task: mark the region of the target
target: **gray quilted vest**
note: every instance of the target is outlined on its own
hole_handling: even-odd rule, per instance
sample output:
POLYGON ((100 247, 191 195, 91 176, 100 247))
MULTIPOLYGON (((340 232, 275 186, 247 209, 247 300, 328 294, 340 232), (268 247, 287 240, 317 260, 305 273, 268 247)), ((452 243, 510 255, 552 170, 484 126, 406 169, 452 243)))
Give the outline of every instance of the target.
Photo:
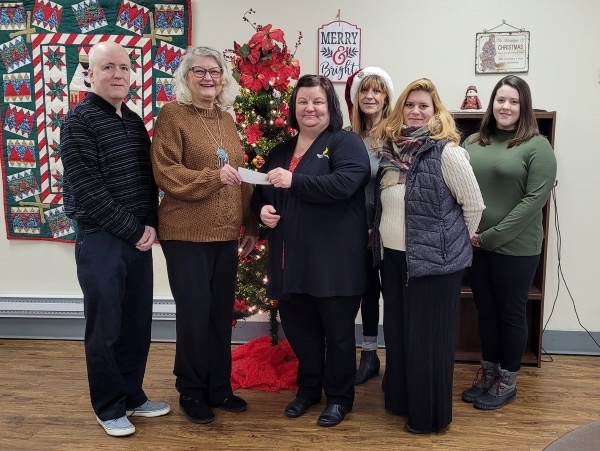
POLYGON ((448 274, 459 271, 471 265, 472 257, 472 249, 461 206, 457 202, 443 179, 441 167, 442 150, 448 141, 441 141, 427 141, 414 157, 407 174, 405 201, 407 261, 409 277, 448 274))

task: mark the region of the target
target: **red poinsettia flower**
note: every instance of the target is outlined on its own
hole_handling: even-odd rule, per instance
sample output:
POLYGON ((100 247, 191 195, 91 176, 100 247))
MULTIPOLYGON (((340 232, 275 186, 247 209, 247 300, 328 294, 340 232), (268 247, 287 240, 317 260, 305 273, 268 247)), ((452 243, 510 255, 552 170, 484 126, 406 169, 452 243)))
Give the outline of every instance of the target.
MULTIPOLYGON (((299 79, 300 69, 298 62, 289 51, 281 29, 274 29, 270 23, 264 26, 255 26, 256 32, 247 43, 241 45, 234 41, 233 49, 225 52, 231 54, 229 58, 234 69, 233 76, 240 85, 254 92, 259 93, 264 90, 268 91, 272 89, 283 91, 287 89, 291 79, 299 79)), ((295 48, 297 48, 301 38, 301 33, 295 48)))
POLYGON ((252 37, 250 40, 250 44, 258 44, 263 53, 266 54, 273 49, 274 45, 274 41, 280 42, 284 42, 284 32, 279 29, 272 29, 272 24, 267 24, 259 29, 252 37))
MULTIPOLYGON (((259 92, 263 89, 265 82, 263 81, 264 77, 264 74, 243 72, 240 76, 239 84, 242 86, 255 92, 259 92)), ((268 86, 268 79, 266 82, 268 86)))
POLYGON ((255 71, 254 70, 255 65, 252 63, 244 59, 239 58, 237 62, 236 66, 240 74, 250 74, 255 71))
POLYGON ((286 58, 288 54, 287 51, 287 46, 286 48, 285 44, 281 50, 277 45, 275 45, 269 55, 270 55, 270 59, 273 65, 274 64, 280 64, 284 63, 286 58))
POLYGON ((249 309, 249 307, 245 301, 236 299, 234 303, 234 312, 237 312, 242 314, 247 312, 249 309))
POLYGON ((246 58, 253 64, 257 64, 260 60, 261 59, 261 55, 260 48, 258 47, 253 47, 249 46, 250 51, 246 58))
POLYGON ((285 90, 288 86, 289 84, 289 80, 286 76, 285 78, 276 77, 273 83, 273 86, 275 90, 281 91, 285 90))
POLYGON ((253 144, 257 142, 263 134, 259 127, 259 124, 252 124, 252 125, 248 127, 245 129, 245 133, 247 138, 247 143, 249 144, 253 144))
POLYGON ((258 77, 261 81, 265 90, 266 90, 274 86, 277 76, 269 66, 261 66, 257 67, 258 77))

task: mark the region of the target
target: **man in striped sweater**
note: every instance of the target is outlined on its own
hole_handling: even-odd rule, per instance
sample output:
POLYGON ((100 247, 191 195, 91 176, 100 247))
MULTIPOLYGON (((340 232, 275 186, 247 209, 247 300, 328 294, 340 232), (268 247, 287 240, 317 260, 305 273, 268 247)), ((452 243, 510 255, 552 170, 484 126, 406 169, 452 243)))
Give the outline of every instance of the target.
POLYGON ((83 293, 85 320, 85 350, 91 401, 98 422, 110 436, 132 435, 136 429, 127 417, 133 415, 151 417, 167 414, 171 409, 167 403, 149 401, 142 388, 151 335, 153 284, 152 244, 156 239, 158 192, 152 173, 150 158, 150 140, 143 121, 122 102, 129 90, 131 65, 127 50, 113 42, 102 42, 92 47, 89 56, 90 93, 68 113, 61 128, 60 152, 64 168, 64 202, 66 214, 77 222, 75 253, 77 276, 83 293))

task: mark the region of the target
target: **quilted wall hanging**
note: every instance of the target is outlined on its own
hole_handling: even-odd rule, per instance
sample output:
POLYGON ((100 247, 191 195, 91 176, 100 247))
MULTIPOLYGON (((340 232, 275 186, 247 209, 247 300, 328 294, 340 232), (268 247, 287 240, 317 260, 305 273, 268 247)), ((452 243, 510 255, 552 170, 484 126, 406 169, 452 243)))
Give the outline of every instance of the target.
POLYGON ((191 0, 153 2, 121 0, 85 0, 80 2, 39 0, 4 2, 0 0, 0 74, 2 78, 0 145, 6 231, 7 239, 25 239, 73 241, 75 231, 73 221, 65 215, 62 200, 62 166, 60 158, 60 127, 69 109, 82 99, 90 88, 87 76, 89 49, 97 42, 112 40, 124 46, 129 54, 132 66, 131 84, 126 101, 128 106, 141 116, 150 134, 160 106, 171 99, 172 76, 186 48, 191 44, 192 22, 191 0))

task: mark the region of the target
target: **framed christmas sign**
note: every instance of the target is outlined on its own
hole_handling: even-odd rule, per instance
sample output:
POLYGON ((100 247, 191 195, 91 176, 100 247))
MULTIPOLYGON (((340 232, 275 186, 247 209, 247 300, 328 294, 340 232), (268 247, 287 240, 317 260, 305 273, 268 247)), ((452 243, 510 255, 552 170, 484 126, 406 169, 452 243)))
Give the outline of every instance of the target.
POLYGON ((360 69, 361 29, 354 25, 347 22, 338 20, 322 26, 318 31, 318 71, 319 75, 325 76, 334 83, 345 83, 349 76, 360 69))
POLYGON ((485 30, 481 33, 476 33, 475 73, 479 74, 498 73, 517 73, 528 72, 529 68, 529 51, 530 33, 521 28, 510 25, 503 21, 500 25, 489 30, 485 30), (516 31, 492 31, 502 26, 508 26, 516 31))

